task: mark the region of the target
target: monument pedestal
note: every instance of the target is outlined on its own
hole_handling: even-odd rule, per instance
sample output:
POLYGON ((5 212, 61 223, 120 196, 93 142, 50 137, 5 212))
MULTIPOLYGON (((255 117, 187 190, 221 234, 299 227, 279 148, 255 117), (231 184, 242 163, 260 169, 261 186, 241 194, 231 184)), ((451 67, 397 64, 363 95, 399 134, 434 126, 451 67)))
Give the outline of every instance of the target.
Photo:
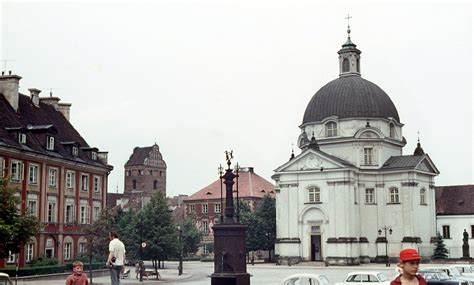
POLYGON ((250 285, 250 276, 246 270, 246 245, 245 243, 247 226, 239 223, 224 223, 222 224, 218 224, 213 227, 214 235, 214 272, 211 276, 211 285, 250 285))

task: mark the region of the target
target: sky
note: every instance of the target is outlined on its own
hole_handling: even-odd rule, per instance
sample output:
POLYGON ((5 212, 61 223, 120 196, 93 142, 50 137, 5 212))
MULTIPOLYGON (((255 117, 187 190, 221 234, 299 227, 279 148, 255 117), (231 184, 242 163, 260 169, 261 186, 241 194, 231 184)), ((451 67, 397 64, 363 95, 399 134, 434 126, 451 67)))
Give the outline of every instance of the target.
POLYGON ((225 162, 224 150, 233 150, 235 159, 241 166, 253 166, 256 173, 270 181, 274 169, 288 161, 294 143, 296 155, 301 153, 296 144, 305 109, 313 95, 328 82, 338 77, 338 51, 347 38, 347 13, 351 15, 351 39, 361 51, 361 69, 362 77, 380 86, 391 98, 398 110, 407 144, 403 154, 411 154, 415 148, 419 130, 421 143, 441 173, 435 180, 437 185, 474 184, 473 152, 472 45, 472 6, 469 2, 415 1, 394 2, 380 1, 329 1, 243 0, 239 1, 203 0, 163 0, 159 1, 76 1, 32 2, 2 1, 0 8, 1 16, 0 59, 7 60, 5 69, 21 76, 20 93, 29 94, 28 88, 39 88, 46 97, 51 90, 63 102, 71 103, 71 122, 90 145, 109 152, 109 163, 115 167, 109 177, 109 192, 123 192, 124 166, 135 146, 152 146, 156 141, 167 164, 167 195, 192 194, 218 179, 217 167, 225 162))

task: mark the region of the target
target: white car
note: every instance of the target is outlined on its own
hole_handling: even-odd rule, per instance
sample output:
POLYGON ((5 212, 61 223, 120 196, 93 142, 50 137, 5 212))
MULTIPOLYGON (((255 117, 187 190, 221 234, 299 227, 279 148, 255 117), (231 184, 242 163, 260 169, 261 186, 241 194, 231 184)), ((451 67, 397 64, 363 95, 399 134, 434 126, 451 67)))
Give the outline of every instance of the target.
POLYGON ((12 283, 10 279, 8 274, 4 273, 1 273, 0 271, 0 285, 12 285, 12 283))
POLYGON ((456 268, 458 266, 457 265, 451 265, 447 266, 436 266, 425 268, 426 269, 431 269, 444 271, 446 273, 452 278, 458 279, 459 280, 468 281, 469 283, 469 285, 474 285, 474 276, 461 275, 460 271, 456 268))
POLYGON ((388 285, 390 284, 390 280, 382 273, 377 271, 355 271, 357 272, 352 272, 348 274, 344 282, 340 283, 336 283, 336 285, 355 285, 360 284, 360 285, 364 284, 379 285, 388 285))
POLYGON ((315 274, 307 273, 297 273, 299 274, 294 274, 287 277, 282 281, 281 285, 327 285, 330 283, 329 282, 328 278, 324 275, 315 274))
POLYGON ((473 277, 474 277, 474 265, 466 264, 455 264, 457 265, 453 265, 461 274, 462 276, 473 277))

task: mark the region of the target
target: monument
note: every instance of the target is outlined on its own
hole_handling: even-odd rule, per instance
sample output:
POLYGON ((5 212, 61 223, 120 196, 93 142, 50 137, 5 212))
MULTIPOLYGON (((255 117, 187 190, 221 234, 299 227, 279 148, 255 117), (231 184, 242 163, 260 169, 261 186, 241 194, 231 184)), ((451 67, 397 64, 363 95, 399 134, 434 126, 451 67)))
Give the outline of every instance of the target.
POLYGON ((463 255, 462 259, 470 259, 469 250, 469 246, 468 242, 469 236, 466 230, 467 229, 464 229, 463 236, 463 242, 462 249, 463 255))
MULTIPOLYGON (((235 214, 233 196, 233 191, 234 179, 238 179, 238 166, 235 171, 230 167, 233 156, 232 152, 225 151, 227 168, 222 176, 222 167, 220 167, 220 177, 225 186, 225 210, 223 220, 221 217, 221 223, 214 225, 212 228, 214 232, 214 272, 211 276, 211 285, 250 285, 250 276, 246 270, 246 245, 245 243, 247 226, 241 224, 235 214)), ((238 194, 238 183, 235 190, 238 194)))

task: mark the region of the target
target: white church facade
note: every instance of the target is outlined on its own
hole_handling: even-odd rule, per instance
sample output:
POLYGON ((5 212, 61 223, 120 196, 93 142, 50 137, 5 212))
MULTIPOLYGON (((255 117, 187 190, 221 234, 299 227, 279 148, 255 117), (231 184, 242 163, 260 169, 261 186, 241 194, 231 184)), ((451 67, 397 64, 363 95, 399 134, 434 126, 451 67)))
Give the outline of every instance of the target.
POLYGON ((402 155, 406 141, 402 134, 403 127, 396 108, 390 98, 380 87, 360 76, 360 51, 352 41, 348 29, 348 38, 339 52, 340 77, 324 85, 313 97, 305 110, 298 143, 301 153, 276 169, 272 177, 276 183, 277 238, 275 251, 280 263, 307 261, 324 261, 330 265, 350 265, 385 260, 386 256, 396 259, 400 250, 407 247, 420 249, 422 255, 430 256, 432 252, 432 238, 436 236, 436 219, 434 179, 439 173, 429 156, 424 153, 419 143, 413 155, 402 155))

